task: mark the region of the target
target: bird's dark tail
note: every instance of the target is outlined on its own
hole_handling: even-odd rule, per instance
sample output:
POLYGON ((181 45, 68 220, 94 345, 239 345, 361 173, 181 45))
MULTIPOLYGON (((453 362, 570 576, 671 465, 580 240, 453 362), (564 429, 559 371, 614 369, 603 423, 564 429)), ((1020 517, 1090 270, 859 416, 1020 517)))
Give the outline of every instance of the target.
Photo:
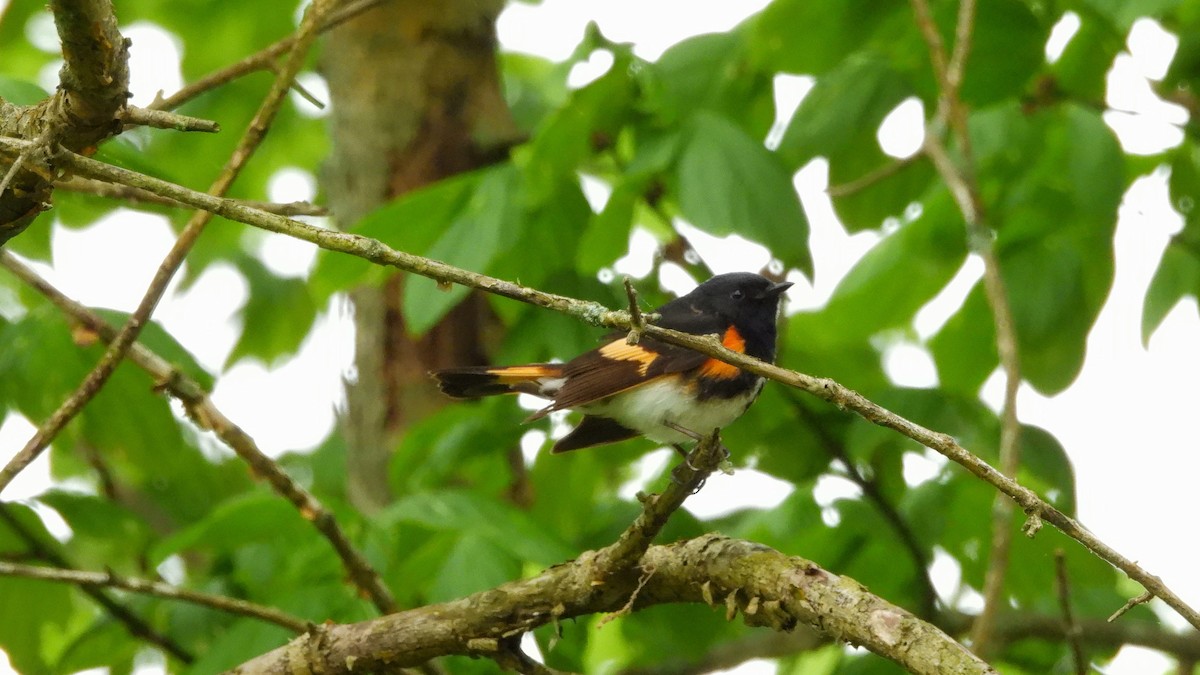
POLYGON ((554 392, 560 387, 563 374, 562 364, 531 364, 519 366, 499 367, 466 367, 441 370, 430 373, 436 380, 441 391, 451 397, 468 399, 507 393, 527 393, 544 397, 552 397, 554 392))

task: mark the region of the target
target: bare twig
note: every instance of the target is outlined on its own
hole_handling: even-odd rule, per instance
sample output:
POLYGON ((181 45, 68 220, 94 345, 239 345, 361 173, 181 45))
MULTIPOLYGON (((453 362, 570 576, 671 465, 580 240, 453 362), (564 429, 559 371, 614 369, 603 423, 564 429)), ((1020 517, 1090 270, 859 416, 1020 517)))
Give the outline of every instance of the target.
POLYGON ((1088 675, 1088 661, 1084 653, 1080 639, 1081 633, 1079 626, 1075 619, 1071 604, 1070 583, 1066 566, 1065 552, 1058 548, 1055 552, 1056 578, 1057 593, 1063 624, 1063 631, 1071 650, 1075 668, 1076 675, 1088 675))
MULTIPOLYGON (((173 110, 204 93, 228 83, 244 75, 259 71, 274 71, 276 59, 293 47, 296 38, 293 34, 242 60, 188 84, 170 97, 159 98, 150 105, 151 110, 173 110)), ((329 30, 373 7, 389 0, 357 0, 331 12, 319 28, 320 33, 329 30)))
MULTIPOLYGON (((113 182, 149 189, 197 208, 203 208, 228 219, 307 241, 327 250, 336 251, 445 283, 454 283, 570 315, 589 324, 627 331, 632 327, 627 312, 610 310, 600 304, 539 291, 516 283, 464 270, 442 262, 396 250, 377 240, 345 232, 331 230, 257 210, 158 179, 67 152, 59 152, 54 161, 81 174, 113 182)), ((692 349, 744 370, 799 389, 856 414, 873 423, 895 431, 949 458, 1011 498, 1027 515, 1045 520, 1153 592, 1194 626, 1200 629, 1200 615, 1153 575, 1097 538, 1078 522, 958 444, 953 437, 929 429, 884 408, 832 379, 815 377, 764 362, 726 348, 711 337, 693 335, 647 324, 645 334, 657 340, 692 349)), ((0 137, 0 147, 21 149, 29 142, 0 137)))
MULTIPOLYGON (((210 429, 251 467, 254 475, 265 479, 277 493, 290 501, 297 509, 330 543, 342 561, 352 582, 384 611, 395 611, 397 605, 378 574, 362 554, 353 546, 332 515, 316 498, 299 485, 275 462, 261 451, 252 438, 216 408, 202 386, 140 343, 134 343, 129 352, 129 359, 146 371, 183 405, 190 418, 203 428, 210 429)), ((0 251, 0 264, 24 282, 45 296, 62 311, 107 342, 111 342, 119 332, 92 311, 67 297, 6 251, 0 251)))
POLYGON ((13 576, 74 584, 84 588, 116 588, 164 598, 184 601, 231 613, 250 617, 281 626, 297 633, 304 633, 309 623, 273 608, 230 597, 189 590, 161 582, 120 576, 111 571, 102 573, 0 562, 0 575, 13 576))
MULTIPOLYGON (((198 210, 185 227, 158 269, 140 303, 97 364, 78 387, 37 431, 21 450, 0 471, 0 492, 8 485, 16 475, 34 460, 103 387, 138 336, 164 293, 168 284, 213 215, 210 211, 198 210)), ((285 98, 291 81, 302 65, 308 48, 316 37, 315 29, 329 4, 325 2, 317 2, 307 10, 286 63, 227 163, 208 192, 218 198, 226 193, 261 141, 285 98)))
POLYGON ((626 291, 629 304, 629 309, 631 326, 626 339, 627 344, 636 345, 640 341, 646 322, 638 303, 638 297, 637 292, 630 277, 626 275, 624 278, 624 287, 626 291))
POLYGON ((850 196, 898 173, 905 168, 922 158, 920 153, 916 153, 911 156, 888 163, 860 177, 846 183, 828 186, 826 193, 832 198, 850 196))
POLYGON ((142 126, 187 132, 192 131, 197 132, 216 133, 220 131, 220 127, 217 122, 178 114, 167 111, 128 106, 118 115, 118 119, 129 125, 142 126))
MULTIPOLYGON (((975 0, 960 0, 953 52, 947 61, 945 49, 931 15, 927 0, 911 0, 918 26, 924 36, 940 91, 938 110, 935 121, 926 131, 924 148, 955 199, 964 218, 970 246, 984 262, 984 288, 993 316, 998 356, 1005 375, 1005 393, 1001 417, 1000 450, 1000 468, 1007 476, 1015 476, 1020 466, 1020 427, 1016 405, 1021 376, 1016 328, 982 200, 974 174, 966 109, 959 97, 964 67, 970 51, 975 11, 975 0), (954 137, 959 156, 956 162, 946 145, 941 130, 943 120, 948 125, 954 137)), ((984 609, 972 630, 972 644, 977 653, 986 653, 996 613, 1003 604, 1003 592, 1011 545, 1013 508, 1011 502, 997 495, 993 505, 989 564, 983 589, 984 609)))
POLYGON ((1108 617, 1107 621, 1112 622, 1118 619, 1134 607, 1151 601, 1157 594, 1148 590, 1129 600, 1120 608, 1108 617))
POLYGON ((28 156, 28 152, 21 152, 15 159, 8 170, 0 181, 0 196, 7 189, 12 180, 25 162, 28 156))
MULTIPOLYGON (((133 204, 143 203, 178 208, 192 208, 181 203, 146 190, 77 176, 55 182, 55 189, 94 195, 100 197, 126 201, 133 204)), ((301 216, 328 216, 328 208, 307 202, 278 203, 253 200, 237 200, 243 205, 270 213, 292 217, 301 216)))
POLYGON ((602 582, 608 577, 629 570, 636 565, 673 512, 678 509, 687 498, 701 487, 704 482, 725 456, 726 451, 720 441, 719 434, 715 431, 698 443, 691 453, 672 472, 670 482, 661 494, 648 495, 642 499, 643 510, 634 521, 613 544, 598 552, 596 562, 596 580, 602 582))
MULTIPOLYGON (((131 635, 158 647, 171 656, 186 664, 193 663, 193 657, 189 652, 168 636, 162 634, 126 607, 113 598, 101 588, 93 585, 80 586, 80 590, 90 597, 118 622, 122 624, 131 635)), ((52 548, 44 544, 36 534, 28 529, 8 509, 4 503, 0 502, 0 520, 21 539, 35 556, 60 568, 72 567, 65 558, 52 548)))

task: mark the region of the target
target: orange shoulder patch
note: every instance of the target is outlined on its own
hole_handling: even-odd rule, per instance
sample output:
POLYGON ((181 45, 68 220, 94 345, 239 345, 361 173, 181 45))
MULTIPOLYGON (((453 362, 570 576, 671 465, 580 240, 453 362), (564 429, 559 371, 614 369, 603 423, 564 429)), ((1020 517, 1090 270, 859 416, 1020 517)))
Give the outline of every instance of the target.
POLYGON ((622 338, 605 345, 598 350, 601 355, 607 358, 620 361, 638 362, 638 375, 646 375, 651 364, 658 358, 657 354, 638 345, 630 345, 622 338))
MULTIPOLYGON (((730 379, 738 376, 740 369, 734 366, 719 360, 709 358, 699 369, 700 375, 724 379, 730 379)), ((745 341, 735 327, 731 325, 722 337, 722 343, 726 348, 739 353, 745 353, 745 341)))

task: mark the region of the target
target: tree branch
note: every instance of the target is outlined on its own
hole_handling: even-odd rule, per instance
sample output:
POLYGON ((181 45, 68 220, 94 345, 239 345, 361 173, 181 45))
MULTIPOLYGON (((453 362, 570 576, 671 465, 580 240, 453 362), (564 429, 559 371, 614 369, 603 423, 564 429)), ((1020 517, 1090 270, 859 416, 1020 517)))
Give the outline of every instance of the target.
MULTIPOLYGON (((189 652, 172 639, 156 630, 140 617, 114 599, 102 589, 96 586, 82 585, 79 589, 89 596, 117 621, 122 624, 131 635, 158 647, 171 656, 186 664, 192 663, 194 659, 189 652)), ((8 509, 6 504, 0 501, 0 520, 23 540, 34 555, 39 559, 44 560, 60 568, 72 567, 58 552, 43 543, 37 535, 26 528, 8 509)))
MULTIPOLYGON (((105 198, 125 201, 131 204, 150 204, 175 208, 191 208, 187 205, 142 189, 76 176, 61 180, 55 181, 55 190, 63 190, 105 198)), ((243 205, 270 213, 292 217, 303 216, 329 216, 328 208, 307 202, 278 203, 252 200, 237 200, 243 205)))
MULTIPOLYGON (((60 72, 60 83, 54 94, 36 105, 25 107, 0 104, 0 135, 39 141, 34 152, 61 146, 80 152, 119 132, 116 114, 125 105, 128 94, 128 42, 119 32, 110 0, 52 0, 49 5, 60 37, 64 62, 60 72)), ((30 167, 43 164, 22 152, 4 172, 7 190, 0 191, 0 245, 21 232, 43 211, 49 208, 53 177, 30 167)))
POLYGON ((1062 619, 1064 636, 1071 650, 1074 668, 1077 675, 1087 675, 1089 668, 1089 663, 1084 653, 1080 640, 1081 632, 1074 615, 1071 603, 1070 583, 1067 570, 1065 554, 1062 549, 1056 549, 1055 554, 1056 580, 1056 587, 1062 619))
POLYGON ((220 125, 214 121, 158 110, 128 106, 120 113, 119 118, 124 124, 180 131, 194 131, 210 133, 216 133, 220 131, 220 125))
MULTIPOLYGON (((181 403, 191 419, 202 428, 211 430, 243 460, 251 467, 253 476, 264 478, 276 492, 293 504, 305 519, 310 521, 330 543, 341 560, 352 582, 384 612, 396 611, 397 606, 390 592, 363 554, 356 549, 337 523, 333 515, 310 493, 298 484, 273 460, 260 450, 252 438, 216 408, 201 385, 140 343, 134 343, 129 352, 130 360, 147 372, 181 403)), ((107 342, 111 342, 119 332, 89 309, 67 297, 7 252, 0 251, 0 264, 47 298, 62 311, 107 342)))
POLYGON ((180 600, 239 615, 247 616, 276 624, 297 633, 308 631, 308 622, 287 614, 279 610, 235 598, 189 590, 161 582, 120 576, 111 571, 104 573, 18 564, 0 561, 0 575, 69 583, 85 588, 116 588, 168 599, 180 600))
MULTIPOLYGON (((789 557, 759 544, 709 534, 691 540, 648 548, 641 565, 656 571, 642 586, 633 606, 634 610, 663 603, 704 603, 741 611, 746 624, 787 631, 801 624, 812 625, 894 661, 914 673, 996 673, 991 668, 937 628, 871 594, 856 581, 829 573, 803 558, 789 557)), ((604 551, 583 553, 577 560, 551 568, 536 577, 513 582, 451 602, 423 607, 361 623, 332 626, 324 633, 320 650, 311 649, 308 634, 230 671, 241 674, 289 673, 297 663, 313 672, 346 673, 410 666, 445 654, 479 654, 497 646, 500 641, 565 618, 619 609, 626 604, 636 579, 595 585, 595 567, 604 551)))
MULTIPOLYGON (((926 41, 940 91, 937 116, 926 132, 924 148, 955 199, 963 216, 971 249, 980 256, 984 264, 984 290, 992 312, 999 361, 1006 376, 999 446, 1000 469, 1006 476, 1015 476, 1020 467, 1020 425, 1017 413, 1017 396, 1021 379, 1018 343, 1014 319, 993 242, 993 231, 987 222, 985 208, 974 173, 966 109, 959 96, 966 61, 970 50, 975 14, 975 0, 960 0, 955 32, 955 44, 948 61, 940 36, 931 16, 927 0, 911 0, 917 23, 926 41), (959 157, 953 158, 943 138, 943 122, 948 124, 956 143, 959 157)), ((1004 604, 1004 587, 1011 549, 1013 508, 1011 502, 997 495, 993 504, 989 563, 983 588, 984 608, 972 631, 972 646, 979 653, 986 653, 994 617, 1004 604)))
MULTIPOLYGON (((155 110, 173 110, 204 93, 221 86, 249 73, 266 70, 274 70, 276 60, 283 54, 288 52, 295 44, 296 35, 287 37, 248 57, 186 85, 170 97, 157 99, 148 108, 155 110)), ((389 0, 358 0, 347 4, 331 12, 319 27, 318 32, 325 32, 373 7, 389 0)))
MULTIPOLYGON (((1008 496, 1035 521, 1045 520, 1142 585, 1173 608, 1191 624, 1200 629, 1200 615, 1158 579, 1096 537, 1082 525, 958 444, 953 437, 927 428, 894 413, 829 378, 820 378, 779 367, 728 349, 710 336, 698 336, 667 329, 651 324, 645 327, 645 335, 672 344, 686 347, 752 373, 807 392, 842 409, 848 409, 871 422, 893 430, 947 457, 1008 496)), ((627 331, 632 325, 627 312, 610 310, 599 303, 543 292, 501 279, 467 271, 439 261, 395 250, 375 239, 327 229, 267 213, 158 179, 61 150, 54 157, 54 161, 83 175, 142 188, 238 222, 301 239, 328 250, 340 252, 446 283, 454 283, 567 314, 592 325, 627 331)), ((28 142, 0 137, 0 148, 21 150, 28 142)))

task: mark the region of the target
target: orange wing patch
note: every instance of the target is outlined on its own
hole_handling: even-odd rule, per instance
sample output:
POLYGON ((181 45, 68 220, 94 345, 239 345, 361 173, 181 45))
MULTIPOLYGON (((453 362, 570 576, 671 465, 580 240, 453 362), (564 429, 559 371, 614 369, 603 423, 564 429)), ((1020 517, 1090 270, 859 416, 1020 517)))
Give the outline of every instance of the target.
MULTIPOLYGON (((741 369, 719 360, 710 358, 698 368, 700 375, 722 379, 731 379, 739 375, 741 369)), ((740 353, 745 353, 745 340, 732 324, 726 331, 722 339, 722 345, 733 351, 740 353)))
POLYGON ((562 372, 561 366, 535 365, 516 366, 488 369, 487 373, 496 377, 502 382, 518 382, 532 380, 544 377, 556 377, 561 376, 562 372))
POLYGON ((620 361, 638 362, 638 374, 642 376, 646 375, 650 366, 658 357, 656 353, 637 345, 629 345, 623 338, 606 344, 598 350, 601 355, 607 358, 620 361))

